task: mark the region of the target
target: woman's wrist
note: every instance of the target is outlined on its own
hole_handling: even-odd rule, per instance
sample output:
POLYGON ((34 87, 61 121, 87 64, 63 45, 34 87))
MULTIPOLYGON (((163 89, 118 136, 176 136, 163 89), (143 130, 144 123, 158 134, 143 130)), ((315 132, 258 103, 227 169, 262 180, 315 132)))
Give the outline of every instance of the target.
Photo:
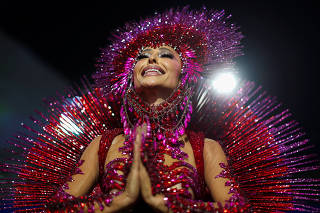
POLYGON ((114 197, 110 205, 110 212, 121 211, 127 209, 129 209, 134 203, 134 201, 133 201, 127 196, 125 192, 123 193, 122 193, 118 196, 114 197))
POLYGON ((152 207, 154 209, 158 211, 163 213, 167 213, 170 212, 168 208, 165 204, 165 199, 166 199, 164 195, 158 194, 157 195, 150 197, 147 201, 146 199, 146 203, 152 207))

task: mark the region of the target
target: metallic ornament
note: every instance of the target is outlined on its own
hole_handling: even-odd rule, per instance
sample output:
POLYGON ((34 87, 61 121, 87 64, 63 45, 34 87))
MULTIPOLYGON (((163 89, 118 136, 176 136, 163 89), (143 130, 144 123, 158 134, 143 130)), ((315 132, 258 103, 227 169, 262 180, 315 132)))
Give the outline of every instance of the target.
POLYGON ((183 8, 175 10, 172 9, 163 13, 155 13, 154 17, 147 18, 138 22, 131 22, 127 24, 122 28, 115 31, 111 39, 111 45, 103 49, 97 64, 97 72, 91 76, 95 79, 96 87, 103 88, 105 94, 111 93, 123 95, 128 85, 128 77, 131 73, 135 64, 137 56, 146 47, 156 48, 162 46, 169 46, 175 49, 181 57, 184 77, 182 81, 195 82, 202 76, 206 76, 217 67, 226 64, 233 64, 233 58, 242 54, 241 49, 240 41, 243 37, 234 24, 228 23, 231 16, 225 17, 224 11, 208 10, 204 8, 198 11, 189 10, 187 6, 183 8), (209 65, 211 69, 207 69, 209 65))
MULTIPOLYGON (((38 116, 31 118, 35 126, 21 125, 29 132, 19 134, 6 141, 12 146, 8 149, 14 156, 0 164, 0 170, 5 176, 0 187, 1 195, 1 203, 0 210, 23 212, 80 211, 86 208, 91 212, 95 211, 94 202, 99 203, 100 211, 104 208, 102 203, 109 205, 114 195, 107 193, 115 187, 122 191, 126 181, 125 176, 117 175, 117 169, 128 173, 132 156, 133 138, 129 138, 120 150, 129 154, 129 159, 116 159, 107 165, 107 173, 104 164, 100 163, 99 174, 99 183, 90 194, 76 198, 65 193, 66 184, 74 174, 82 174, 78 167, 84 162, 79 161, 84 150, 95 137, 102 135, 99 152, 99 162, 104 162, 106 155, 114 137, 123 131, 129 135, 131 129, 124 124, 121 99, 127 89, 135 59, 143 47, 166 45, 174 47, 183 60, 184 85, 196 82, 210 72, 205 66, 232 63, 234 57, 241 54, 239 42, 242 36, 234 25, 228 24, 223 12, 205 10, 193 12, 184 7, 182 10, 171 10, 140 22, 127 24, 124 29, 117 31, 113 44, 103 50, 99 63, 97 73, 93 76, 96 80, 95 88, 89 83, 83 85, 84 90, 76 91, 72 88, 63 96, 47 101, 48 114, 38 111, 38 116), (116 179, 121 183, 110 182, 116 179)), ((281 104, 273 97, 269 96, 252 82, 243 82, 233 96, 222 96, 209 92, 200 81, 200 87, 194 87, 193 104, 202 106, 192 106, 190 118, 181 119, 190 122, 176 135, 188 134, 196 162, 196 169, 186 162, 180 161, 170 167, 164 167, 163 153, 179 157, 177 152, 168 152, 166 144, 156 144, 158 153, 152 152, 154 141, 163 141, 165 136, 155 132, 156 138, 146 137, 143 142, 147 157, 150 161, 144 161, 153 184, 152 189, 154 193, 164 193, 166 204, 173 212, 247 212, 249 206, 253 212, 282 212, 295 210, 309 212, 318 212, 320 178, 306 177, 306 173, 314 171, 319 172, 319 161, 312 151, 312 146, 299 124, 291 118, 289 110, 281 108, 281 104), (228 158, 229 167, 219 164, 225 170, 215 178, 229 177, 232 196, 227 206, 214 207, 212 200, 203 200, 205 185, 201 178, 204 173, 203 151, 204 137, 214 139, 221 144, 228 158), (170 187, 180 182, 184 188, 180 191, 170 187), (191 194, 186 190, 190 186, 196 194, 196 199, 192 199, 191 194), (184 167, 184 171, 175 168, 184 167), (246 199, 242 199, 242 193, 246 199)), ((139 108, 148 112, 147 108, 139 108)), ((152 121, 148 128, 152 129, 152 121)))

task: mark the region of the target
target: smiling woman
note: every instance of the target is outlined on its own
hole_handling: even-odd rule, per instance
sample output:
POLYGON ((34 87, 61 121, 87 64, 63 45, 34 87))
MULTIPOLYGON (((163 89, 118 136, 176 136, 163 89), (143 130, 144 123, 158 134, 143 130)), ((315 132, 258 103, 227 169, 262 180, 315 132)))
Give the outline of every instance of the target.
POLYGON ((144 100, 150 104, 158 104, 169 97, 178 84, 182 66, 181 65, 181 60, 179 54, 175 50, 170 47, 160 47, 153 49, 147 48, 142 51, 137 58, 137 61, 133 71, 134 87, 136 91, 144 100))
POLYGON ((125 28, 117 30, 112 44, 103 49, 97 65, 97 72, 92 76, 96 84, 84 83, 85 90, 76 93, 72 90, 59 100, 53 100, 48 103, 50 115, 46 117, 39 112, 44 122, 32 118, 34 123, 39 125, 44 132, 38 132, 26 126, 36 136, 22 135, 13 141, 14 146, 22 149, 24 160, 21 164, 15 163, 2 165, 3 170, 17 175, 16 179, 7 181, 9 188, 1 188, 1 191, 9 191, 12 207, 6 209, 34 212, 114 212, 133 209, 141 196, 142 204, 161 212, 272 212, 298 210, 307 211, 320 210, 305 201, 318 202, 319 189, 314 189, 319 180, 298 177, 304 172, 318 169, 313 155, 303 153, 310 148, 295 121, 289 120, 290 113, 286 110, 279 112, 280 106, 273 98, 260 91, 252 82, 244 82, 238 86, 237 91, 229 96, 218 95, 210 88, 211 77, 219 68, 234 67, 234 57, 241 55, 240 42, 242 35, 223 12, 204 9, 195 12, 184 8, 180 10, 170 10, 137 23, 132 23, 125 28), (60 122, 68 123, 68 128, 60 122))

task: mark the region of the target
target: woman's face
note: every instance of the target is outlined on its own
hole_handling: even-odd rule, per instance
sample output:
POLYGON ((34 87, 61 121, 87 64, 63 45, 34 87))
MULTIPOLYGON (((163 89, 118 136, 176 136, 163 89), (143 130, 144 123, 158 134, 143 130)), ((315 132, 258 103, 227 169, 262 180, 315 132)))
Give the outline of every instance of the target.
POLYGON ((134 82, 135 90, 138 92, 144 89, 153 88, 160 87, 158 88, 172 89, 172 90, 176 88, 178 84, 179 80, 179 76, 181 71, 181 61, 179 55, 175 50, 168 46, 162 46, 158 48, 145 48, 142 52, 138 57, 136 64, 134 68, 134 82))

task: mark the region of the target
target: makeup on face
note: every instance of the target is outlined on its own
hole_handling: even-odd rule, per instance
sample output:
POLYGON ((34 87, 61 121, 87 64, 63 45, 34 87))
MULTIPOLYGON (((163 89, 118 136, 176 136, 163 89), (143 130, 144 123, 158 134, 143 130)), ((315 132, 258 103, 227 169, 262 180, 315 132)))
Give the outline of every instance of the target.
MULTIPOLYGON (((172 59, 174 58, 174 54, 172 53, 170 49, 164 47, 160 47, 158 50, 158 57, 163 58, 163 57, 172 59)), ((148 57, 152 56, 154 49, 144 49, 141 54, 137 57, 137 60, 140 60, 146 58, 150 58, 148 57)))
POLYGON ((169 47, 163 46, 158 48, 147 48, 143 49, 139 55, 138 55, 134 70, 134 84, 136 89, 139 90, 139 88, 152 88, 156 87, 163 88, 175 88, 179 80, 179 75, 181 71, 181 61, 178 53, 169 47))

